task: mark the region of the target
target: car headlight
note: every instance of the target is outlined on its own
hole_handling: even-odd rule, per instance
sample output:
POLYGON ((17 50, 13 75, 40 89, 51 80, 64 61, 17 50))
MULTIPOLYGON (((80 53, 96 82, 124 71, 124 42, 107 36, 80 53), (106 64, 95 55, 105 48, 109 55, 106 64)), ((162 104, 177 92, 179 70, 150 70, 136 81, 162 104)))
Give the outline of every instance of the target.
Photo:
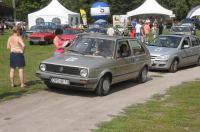
POLYGON ((87 77, 88 75, 88 70, 86 69, 81 69, 80 71, 80 75, 83 77, 87 77))
POLYGON ((40 64, 40 70, 42 71, 46 71, 46 65, 44 64, 40 64))
POLYGON ((169 59, 169 55, 161 55, 163 56, 158 56, 157 59, 162 60, 168 60, 169 59))

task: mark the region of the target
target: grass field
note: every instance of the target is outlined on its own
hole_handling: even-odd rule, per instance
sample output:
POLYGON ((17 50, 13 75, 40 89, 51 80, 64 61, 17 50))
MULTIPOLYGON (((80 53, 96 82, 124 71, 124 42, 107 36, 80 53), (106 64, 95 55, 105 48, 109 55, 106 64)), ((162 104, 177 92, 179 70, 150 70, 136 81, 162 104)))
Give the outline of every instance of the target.
POLYGON ((10 86, 9 75, 9 50, 6 49, 6 45, 9 34, 10 34, 8 30, 3 36, 1 34, 0 37, 0 83, 0 101, 10 98, 18 97, 19 96, 23 94, 30 93, 42 89, 46 88, 44 84, 40 81, 40 79, 35 76, 35 73, 38 67, 39 63, 43 60, 47 58, 53 54, 53 45, 32 45, 30 46, 26 39, 25 41, 26 45, 25 58, 26 62, 25 73, 25 79, 27 86, 27 88, 23 89, 19 88, 18 71, 16 74, 16 83, 18 87, 14 88, 11 88, 10 86))
MULTIPOLYGON (((28 87, 25 89, 23 89, 19 88, 19 86, 18 74, 16 74, 17 77, 16 84, 18 84, 18 87, 14 88, 12 88, 10 87, 9 78, 9 52, 6 48, 6 45, 8 37, 10 32, 8 31, 6 31, 4 35, 0 35, 0 81, 0 101, 12 98, 17 97, 24 94, 29 93, 43 89, 47 88, 46 87, 39 78, 36 77, 35 74, 36 71, 40 62, 45 59, 53 55, 53 45, 29 45, 29 44, 26 39, 25 41, 26 45, 25 60, 26 58, 25 77, 26 83, 28 87)), ((197 31, 197 36, 199 36, 200 38, 200 31, 197 31)), ((164 31, 167 32, 169 31, 164 31)))
POLYGON ((194 81, 196 82, 185 83, 179 86, 171 88, 165 95, 155 95, 152 100, 144 104, 141 104, 127 108, 124 113, 121 113, 122 116, 116 117, 112 121, 104 123, 100 125, 98 130, 93 130, 96 132, 199 132, 200 130, 200 81, 194 81))

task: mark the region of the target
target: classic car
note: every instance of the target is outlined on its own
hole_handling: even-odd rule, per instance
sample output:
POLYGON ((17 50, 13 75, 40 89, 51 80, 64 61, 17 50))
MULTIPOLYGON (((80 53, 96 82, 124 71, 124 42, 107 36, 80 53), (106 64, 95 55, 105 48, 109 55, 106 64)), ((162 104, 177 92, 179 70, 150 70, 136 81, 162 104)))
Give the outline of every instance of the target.
POLYGON ((162 35, 160 36, 159 36, 155 39, 147 46, 150 52, 151 58, 151 64, 150 69, 157 69, 164 70, 168 70, 171 72, 175 72, 181 67, 196 64, 200 65, 200 42, 198 37, 191 35, 162 35))
POLYGON ((115 37, 103 35, 93 34, 83 34, 74 39, 73 43, 65 54, 51 57, 41 62, 37 71, 36 75, 43 80, 46 85, 50 88, 55 88, 59 87, 64 88, 77 88, 85 90, 95 91, 97 95, 102 96, 106 95, 109 93, 111 85, 119 82, 131 79, 137 79, 138 82, 142 83, 147 81, 147 76, 148 70, 150 63, 150 55, 145 45, 134 39, 123 37, 115 36, 115 37))
POLYGON ((77 35, 81 33, 82 32, 81 29, 77 28, 65 28, 63 31, 63 35, 60 37, 65 41, 69 40, 71 43, 77 36, 77 35))
POLYGON ((190 27, 188 26, 172 26, 171 31, 172 34, 183 34, 190 35, 194 35, 190 27))
POLYGON ((50 44, 52 43, 55 36, 54 31, 53 29, 49 28, 39 28, 41 29, 37 29, 37 31, 28 35, 28 39, 31 45, 33 44, 37 44, 41 43, 46 44, 50 44))

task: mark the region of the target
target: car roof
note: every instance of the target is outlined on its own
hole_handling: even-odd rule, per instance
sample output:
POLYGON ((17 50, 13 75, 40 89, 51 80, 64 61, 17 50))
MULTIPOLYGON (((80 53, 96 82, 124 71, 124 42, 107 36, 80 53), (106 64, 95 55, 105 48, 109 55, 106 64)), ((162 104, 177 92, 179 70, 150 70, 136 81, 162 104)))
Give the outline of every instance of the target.
POLYGON ((168 36, 181 37, 192 37, 190 36, 198 38, 197 36, 193 35, 182 34, 170 33, 172 34, 162 35, 159 36, 168 36))
POLYGON ((174 26, 171 27, 186 27, 191 28, 187 25, 178 25, 174 26))
POLYGON ((179 34, 174 33, 174 35, 172 32, 171 34, 165 35, 159 35, 162 36, 167 36, 180 37, 190 36, 192 35, 179 34))
MULTIPOLYGON (((103 39, 112 40, 117 41, 115 40, 124 39, 132 39, 130 37, 120 36, 111 36, 99 34, 93 33, 88 34, 90 33, 84 33, 79 35, 84 36, 91 38, 103 39)), ((135 40, 137 39, 133 39, 131 40, 135 40)))

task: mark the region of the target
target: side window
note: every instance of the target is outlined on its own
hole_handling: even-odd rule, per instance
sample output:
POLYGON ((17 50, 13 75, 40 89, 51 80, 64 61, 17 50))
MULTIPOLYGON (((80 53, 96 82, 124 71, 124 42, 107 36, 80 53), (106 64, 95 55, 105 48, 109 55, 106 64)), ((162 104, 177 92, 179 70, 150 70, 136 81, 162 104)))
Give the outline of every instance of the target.
POLYGON ((41 25, 45 23, 44 19, 40 17, 36 19, 36 25, 41 25))
POLYGON ((199 46, 199 42, 198 38, 192 37, 191 36, 192 47, 199 46))
POLYGON ((186 37, 183 41, 182 45, 182 49, 185 49, 190 47, 189 41, 189 37, 186 37))
POLYGON ((130 40, 130 45, 132 49, 134 55, 140 55, 145 53, 145 51, 143 47, 141 46, 137 40, 130 40))
POLYGON ((131 52, 129 44, 127 40, 125 41, 119 41, 117 45, 117 58, 121 58, 130 56, 131 52))
POLYGON ((61 24, 61 19, 56 17, 57 18, 53 18, 52 21, 54 23, 58 25, 61 24))

